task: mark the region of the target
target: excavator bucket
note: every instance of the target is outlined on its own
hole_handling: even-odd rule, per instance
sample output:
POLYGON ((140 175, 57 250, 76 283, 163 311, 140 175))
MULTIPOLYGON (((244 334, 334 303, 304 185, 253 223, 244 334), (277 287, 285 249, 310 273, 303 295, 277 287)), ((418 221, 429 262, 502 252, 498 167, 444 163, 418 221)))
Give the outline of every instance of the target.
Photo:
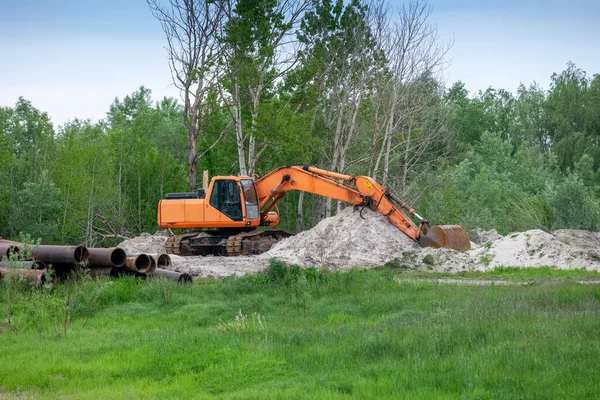
POLYGON ((433 226, 429 228, 426 234, 419 239, 419 244, 423 247, 433 247, 437 248, 444 247, 448 247, 458 251, 466 250, 471 248, 469 238, 467 233, 460 225, 442 225, 440 226, 433 226))

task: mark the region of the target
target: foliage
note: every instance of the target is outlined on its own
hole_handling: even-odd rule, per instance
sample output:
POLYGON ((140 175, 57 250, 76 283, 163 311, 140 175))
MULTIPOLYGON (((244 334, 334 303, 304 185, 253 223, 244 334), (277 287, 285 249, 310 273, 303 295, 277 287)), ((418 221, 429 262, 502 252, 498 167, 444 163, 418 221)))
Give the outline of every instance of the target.
MULTIPOLYGON (((1 333, 3 349, 0 353, 0 392, 4 397, 73 398, 273 398, 342 398, 350 395, 362 398, 430 398, 455 397, 508 398, 593 397, 600 389, 596 377, 600 357, 597 334, 600 307, 598 286, 574 284, 569 278, 596 277, 599 273, 579 270, 563 271, 540 268, 505 268, 485 273, 465 272, 475 279, 490 278, 536 279, 534 285, 481 287, 449 286, 418 279, 402 279, 386 271, 353 271, 342 273, 303 270, 307 281, 303 289, 310 297, 306 310, 293 300, 298 288, 269 280, 265 273, 217 281, 205 279, 184 287, 165 280, 140 281, 132 279, 82 281, 78 310, 66 334, 55 328, 55 317, 61 315, 69 287, 61 283, 47 296, 24 289, 15 300, 13 328, 1 333)), ((7 287, 0 283, 0 299, 5 297, 7 287)), ((6 302, 0 302, 0 316, 5 316, 6 302)), ((287 269, 282 275, 295 274, 287 269)))
MULTIPOLYGON (((209 69, 227 69, 202 94, 202 134, 197 136, 197 171, 208 170, 211 176, 240 173, 240 161, 261 176, 279 166, 306 163, 354 175, 371 175, 411 204, 433 223, 460 224, 469 229, 496 229, 503 234, 530 229, 581 228, 600 229, 600 75, 590 76, 570 61, 562 72, 553 74, 548 91, 535 84, 519 86, 514 93, 494 87, 471 95, 461 81, 446 88, 431 70, 397 75, 396 68, 419 64, 412 57, 428 53, 425 48, 404 54, 398 44, 387 43, 395 21, 385 7, 363 1, 285 2, 244 0, 227 3, 214 46, 225 46, 225 54, 215 50, 209 69), (239 105, 233 104, 232 95, 238 96, 239 105), (246 148, 247 159, 238 155, 246 148)), ((123 238, 157 230, 156 211, 158 201, 168 193, 188 190, 190 180, 189 132, 184 123, 185 106, 170 97, 153 103, 150 90, 143 87, 112 102, 105 120, 97 122, 74 120, 55 128, 47 114, 22 97, 11 107, 0 107, 0 237, 14 239, 22 232, 41 238, 44 244, 112 245, 123 238)), ((280 227, 291 232, 308 228, 336 209, 319 197, 290 192, 278 204, 281 218, 280 227)), ((416 1, 407 10, 427 12, 426 2, 416 1)), ((424 31, 423 36, 435 47, 435 31, 424 31)), ((426 17, 420 26, 427 27, 426 17)))

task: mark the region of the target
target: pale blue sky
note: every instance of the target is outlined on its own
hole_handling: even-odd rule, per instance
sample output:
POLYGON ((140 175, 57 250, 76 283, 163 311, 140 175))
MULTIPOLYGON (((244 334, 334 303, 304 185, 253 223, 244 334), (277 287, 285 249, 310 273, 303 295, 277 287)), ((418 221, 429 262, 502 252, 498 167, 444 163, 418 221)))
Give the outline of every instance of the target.
MULTIPOLYGON (((123 97, 143 85, 151 89, 156 100, 165 95, 178 96, 178 92, 172 87, 164 49, 164 38, 159 24, 152 16, 144 0, 0 0, 0 106, 13 106, 20 95, 31 100, 36 107, 48 112, 53 122, 58 125, 76 117, 97 120, 103 118, 115 96, 123 97)), ((557 1, 525 0, 521 1, 429 0, 434 9, 430 21, 436 24, 443 39, 454 39, 454 45, 449 54, 451 64, 445 73, 447 83, 462 80, 470 91, 483 90, 489 86, 514 90, 520 82, 528 84, 535 80, 547 88, 551 73, 561 71, 570 59, 590 74, 600 73, 600 1, 589 0, 557 1)))

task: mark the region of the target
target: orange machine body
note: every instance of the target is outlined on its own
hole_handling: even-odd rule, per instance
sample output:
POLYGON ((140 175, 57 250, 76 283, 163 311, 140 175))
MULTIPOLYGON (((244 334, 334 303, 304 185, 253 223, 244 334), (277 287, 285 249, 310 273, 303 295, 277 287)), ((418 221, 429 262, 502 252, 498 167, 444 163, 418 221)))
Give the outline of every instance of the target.
MULTIPOLYGON (((246 176, 216 176, 212 178, 204 198, 168 199, 160 200, 158 208, 158 224, 160 228, 254 228, 259 226, 261 221, 254 180, 246 176)), ((271 225, 276 225, 276 222, 271 215, 271 225)))

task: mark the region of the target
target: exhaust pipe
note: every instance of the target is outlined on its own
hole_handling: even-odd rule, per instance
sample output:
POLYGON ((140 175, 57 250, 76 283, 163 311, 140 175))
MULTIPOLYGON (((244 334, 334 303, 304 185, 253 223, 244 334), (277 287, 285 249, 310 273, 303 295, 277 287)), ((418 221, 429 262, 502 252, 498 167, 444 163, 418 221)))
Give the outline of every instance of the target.
POLYGON ((93 266, 107 266, 115 267, 119 268, 125 265, 127 256, 124 250, 120 248, 88 248, 89 257, 88 259, 89 263, 93 266))

